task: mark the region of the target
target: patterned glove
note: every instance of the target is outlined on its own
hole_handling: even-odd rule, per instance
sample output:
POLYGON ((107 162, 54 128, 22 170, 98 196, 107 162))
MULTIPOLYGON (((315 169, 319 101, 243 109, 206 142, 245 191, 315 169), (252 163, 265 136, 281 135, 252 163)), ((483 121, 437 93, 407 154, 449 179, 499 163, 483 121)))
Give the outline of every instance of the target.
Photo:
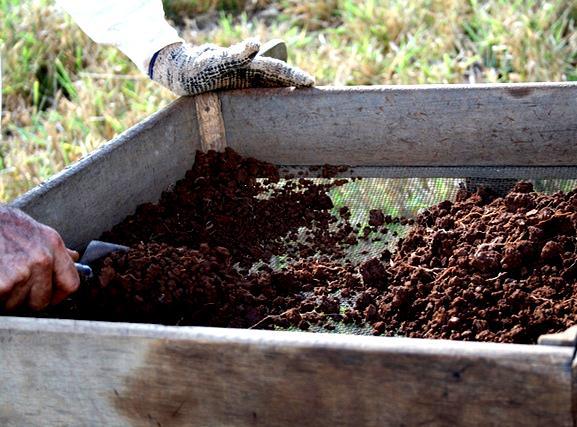
POLYGON ((172 44, 160 50, 152 61, 149 70, 149 77, 179 95, 194 95, 209 91, 220 89, 236 89, 253 87, 310 86, 314 85, 314 79, 305 72, 278 59, 259 55, 260 43, 254 39, 249 39, 228 48, 224 48, 209 44, 197 46, 181 43, 172 44))

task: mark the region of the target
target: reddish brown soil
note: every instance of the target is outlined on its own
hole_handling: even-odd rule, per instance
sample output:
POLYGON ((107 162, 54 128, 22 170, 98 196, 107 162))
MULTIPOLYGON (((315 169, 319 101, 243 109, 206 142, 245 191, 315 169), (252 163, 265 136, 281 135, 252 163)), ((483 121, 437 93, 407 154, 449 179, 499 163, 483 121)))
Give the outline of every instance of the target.
POLYGON ((321 224, 321 229, 333 219, 329 211, 333 205, 327 193, 328 189, 348 182, 344 179, 328 184, 316 184, 307 179, 294 180, 281 187, 274 186, 279 180, 278 169, 272 165, 249 158, 242 158, 230 149, 222 155, 212 152, 205 154, 198 154, 193 167, 172 191, 163 193, 160 203, 140 205, 135 214, 102 236, 103 240, 119 242, 130 246, 142 242, 157 242, 177 246, 196 248, 202 243, 228 248, 235 261, 248 268, 257 260, 268 260, 271 256, 284 253, 287 249, 283 239, 303 226, 310 230, 317 223, 321 224), (259 181, 257 177, 266 178, 259 181))
MULTIPOLYGON (((339 305, 331 310, 326 307, 336 298, 332 294, 342 287, 353 289, 362 285, 353 265, 344 259, 344 248, 357 242, 358 227, 353 227, 347 219, 339 219, 330 213, 333 207, 328 191, 349 181, 342 179, 325 184, 309 179, 301 178, 278 185, 279 177, 277 168, 269 164, 239 157, 232 149, 222 154, 211 152, 207 154, 198 153, 194 166, 172 191, 164 193, 159 203, 141 205, 135 213, 100 238, 128 245, 133 249, 126 254, 115 254, 105 260, 100 268, 99 280, 85 287, 70 300, 49 314, 69 317, 138 322, 155 322, 168 324, 249 327, 293 326, 307 329, 311 323, 324 325, 327 319, 338 319, 339 305), (288 264, 285 268, 274 270, 263 262, 279 256, 277 263, 288 264), (291 309, 301 311, 298 319, 291 309)), ((319 172, 322 177, 342 172, 343 168, 323 167, 319 172)))
MULTIPOLYGON (((483 189, 472 195, 462 191, 455 203, 445 201, 420 214, 415 222, 391 217, 378 210, 369 211, 367 227, 350 223, 351 211, 344 206, 335 215, 328 191, 348 180, 334 180, 329 184, 301 177, 279 186, 279 171, 270 164, 244 158, 229 150, 224 153, 198 154, 194 168, 169 192, 164 193, 159 203, 142 205, 136 212, 101 238, 132 246, 127 254, 115 254, 102 263, 99 280, 85 287, 72 298, 46 315, 121 321, 154 322, 167 324, 257 328, 293 327, 334 329, 339 324, 369 326, 375 334, 485 341, 533 343, 540 334, 560 331, 576 322, 577 308, 573 302, 577 267, 575 232, 577 217, 577 192, 550 196, 534 193, 530 184, 521 183, 505 198, 494 198, 483 189), (360 242, 390 238, 388 226, 401 223, 411 227, 392 255, 388 250, 355 262, 345 256, 346 250, 360 242)), ((318 172, 325 177, 344 172, 343 168, 324 167, 318 172)))
POLYGON ((444 202, 431 208, 418 217, 416 224, 400 244, 388 270, 391 284, 387 292, 381 293, 374 299, 380 323, 374 326, 377 332, 417 337, 524 343, 535 342, 539 335, 563 330, 576 323, 577 313, 575 280, 577 274, 576 235, 577 213, 577 191, 549 196, 532 192, 532 185, 521 181, 506 197, 493 200, 482 191, 472 195, 462 194, 456 203, 444 202))

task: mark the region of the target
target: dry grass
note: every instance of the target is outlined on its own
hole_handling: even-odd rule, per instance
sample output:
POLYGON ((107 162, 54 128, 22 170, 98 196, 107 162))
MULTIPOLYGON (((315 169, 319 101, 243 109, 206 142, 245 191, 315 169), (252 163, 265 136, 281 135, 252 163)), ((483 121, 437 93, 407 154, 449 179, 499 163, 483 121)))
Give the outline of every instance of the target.
MULTIPOLYGON (((168 15, 184 25, 183 36, 194 43, 209 42, 225 45, 249 36, 257 36, 264 40, 274 37, 283 37, 290 46, 290 60, 315 75, 319 84, 390 84, 577 80, 577 3, 573 0, 544 1, 532 0, 376 0, 360 2, 349 0, 278 1, 258 0, 164 0, 168 15), (218 25, 205 25, 215 19, 218 25)), ((143 77, 128 60, 114 48, 95 45, 65 16, 54 8, 50 0, 0 0, 0 50, 3 61, 2 141, 0 147, 0 200, 9 200, 40 182, 170 101, 174 96, 143 77)))
POLYGON ((68 164, 87 154, 128 127, 167 103, 174 96, 143 76, 114 48, 98 46, 86 37, 78 27, 47 1, 11 2, 0 0, 0 20, 3 24, 0 34, 3 75, 2 141, 0 147, 0 200, 8 200, 41 182, 68 164))

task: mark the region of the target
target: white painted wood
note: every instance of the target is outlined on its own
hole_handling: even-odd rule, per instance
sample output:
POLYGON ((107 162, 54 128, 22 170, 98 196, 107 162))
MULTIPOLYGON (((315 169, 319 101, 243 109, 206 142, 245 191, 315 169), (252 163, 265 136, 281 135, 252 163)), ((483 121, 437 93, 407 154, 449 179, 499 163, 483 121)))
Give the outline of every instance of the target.
POLYGON ((46 319, 1 318, 0 330, 0 426, 58 425, 152 425, 316 426, 401 425, 572 425, 571 406, 571 348, 562 347, 475 343, 266 331, 171 327, 46 319))

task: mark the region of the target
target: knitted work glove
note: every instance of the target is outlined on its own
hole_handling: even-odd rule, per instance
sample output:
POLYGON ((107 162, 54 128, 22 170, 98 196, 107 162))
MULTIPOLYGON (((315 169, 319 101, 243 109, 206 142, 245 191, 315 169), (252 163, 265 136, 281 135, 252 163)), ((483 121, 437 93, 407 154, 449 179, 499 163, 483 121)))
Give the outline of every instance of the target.
POLYGON ((197 46, 181 43, 172 44, 160 50, 152 61, 149 70, 149 77, 179 95, 194 95, 219 89, 236 89, 253 87, 310 86, 314 85, 314 79, 305 72, 278 59, 257 55, 261 45, 256 39, 249 39, 228 48, 224 48, 209 44, 197 46))

